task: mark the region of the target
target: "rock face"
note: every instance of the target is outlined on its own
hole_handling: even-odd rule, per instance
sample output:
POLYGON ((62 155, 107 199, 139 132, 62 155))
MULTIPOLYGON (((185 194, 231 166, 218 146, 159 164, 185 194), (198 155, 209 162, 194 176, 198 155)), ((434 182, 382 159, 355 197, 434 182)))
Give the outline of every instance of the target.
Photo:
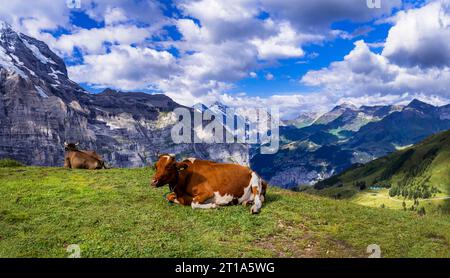
POLYGON ((0 22, 0 158, 10 157, 30 165, 62 166, 63 162, 64 148, 64 141, 79 142, 82 148, 94 149, 104 157, 110 167, 137 167, 149 164, 155 159, 155 153, 176 153, 180 158, 192 156, 223 161, 231 161, 249 165, 248 145, 240 144, 174 144, 169 134, 176 119, 173 109, 181 106, 165 95, 153 95, 142 93, 124 93, 108 89, 99 94, 90 94, 68 78, 66 67, 62 59, 52 52, 45 43, 14 31, 8 24, 0 22))

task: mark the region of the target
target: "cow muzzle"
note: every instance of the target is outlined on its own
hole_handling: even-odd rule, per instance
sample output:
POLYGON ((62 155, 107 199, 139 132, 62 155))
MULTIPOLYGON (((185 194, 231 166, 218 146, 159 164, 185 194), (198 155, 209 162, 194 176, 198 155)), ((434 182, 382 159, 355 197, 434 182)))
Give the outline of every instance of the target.
POLYGON ((151 186, 156 188, 157 186, 158 188, 158 180, 157 179, 153 179, 151 183, 151 186))

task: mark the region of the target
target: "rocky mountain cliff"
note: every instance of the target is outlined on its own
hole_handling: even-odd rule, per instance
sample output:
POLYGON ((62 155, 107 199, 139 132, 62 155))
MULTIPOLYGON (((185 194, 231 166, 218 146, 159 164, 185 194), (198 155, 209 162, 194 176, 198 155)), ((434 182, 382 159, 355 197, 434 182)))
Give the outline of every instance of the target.
POLYGON ((105 159, 110 166, 121 167, 134 167, 146 165, 155 158, 155 153, 175 153, 182 157, 192 156, 222 161, 231 161, 243 164, 249 164, 248 146, 241 144, 174 144, 170 136, 171 129, 176 120, 173 109, 181 106, 164 95, 154 95, 143 93, 125 93, 108 89, 98 94, 91 94, 69 79, 64 61, 51 51, 45 43, 14 31, 7 23, 0 23, 0 158, 10 157, 31 165, 61 166, 63 162, 64 148, 64 141, 78 141, 82 148, 97 150, 105 159))

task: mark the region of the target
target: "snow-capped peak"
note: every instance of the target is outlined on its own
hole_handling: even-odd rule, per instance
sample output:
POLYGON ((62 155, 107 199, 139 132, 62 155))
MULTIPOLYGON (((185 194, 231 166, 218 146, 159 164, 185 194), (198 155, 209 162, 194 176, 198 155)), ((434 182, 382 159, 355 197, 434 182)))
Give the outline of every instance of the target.
POLYGON ((4 21, 0 20, 0 32, 7 30, 11 30, 12 28, 10 24, 4 21))

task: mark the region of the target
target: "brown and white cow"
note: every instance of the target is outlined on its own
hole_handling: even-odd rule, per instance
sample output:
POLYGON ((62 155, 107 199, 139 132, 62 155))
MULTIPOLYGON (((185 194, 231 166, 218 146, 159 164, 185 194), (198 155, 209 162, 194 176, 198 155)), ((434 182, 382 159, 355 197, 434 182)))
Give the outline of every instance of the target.
POLYGON ((103 160, 95 151, 91 151, 79 150, 77 149, 78 144, 70 143, 65 143, 65 157, 64 166, 65 168, 80 169, 90 169, 90 170, 106 168, 105 164, 103 160))
POLYGON ((236 204, 253 204, 251 208, 251 213, 258 213, 260 210, 264 201, 267 184, 253 171, 247 167, 234 164, 225 164, 191 158, 181 162, 177 162, 174 155, 165 154, 160 156, 155 165, 156 172, 151 183, 153 187, 160 187, 167 184, 173 192, 167 196, 167 200, 183 205, 189 205, 193 208, 207 209, 222 206, 236 204))

